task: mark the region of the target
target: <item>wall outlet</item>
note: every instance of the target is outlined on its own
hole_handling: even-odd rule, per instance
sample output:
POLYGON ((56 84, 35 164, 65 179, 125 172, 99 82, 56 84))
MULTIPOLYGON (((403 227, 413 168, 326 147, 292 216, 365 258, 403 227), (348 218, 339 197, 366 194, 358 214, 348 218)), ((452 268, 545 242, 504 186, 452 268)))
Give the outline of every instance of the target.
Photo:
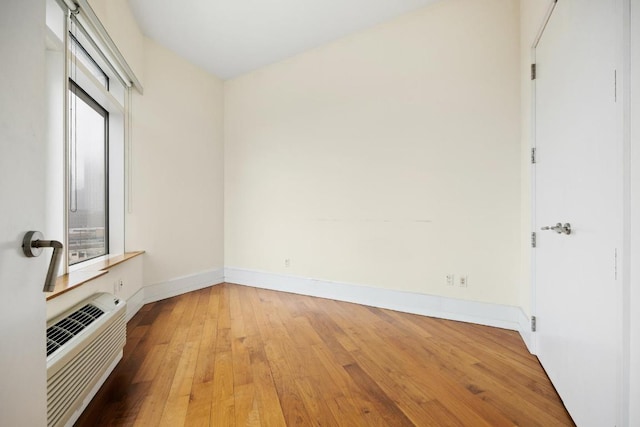
POLYGON ((287 258, 287 259, 284 260, 284 264, 285 268, 289 268, 291 264, 291 260, 287 258))
POLYGON ((455 280, 455 276, 452 274, 447 274, 446 277, 446 285, 449 286, 454 286, 455 280))
POLYGON ((124 284, 122 279, 117 279, 113 284, 113 294, 116 295, 117 295, 122 291, 124 284))
POLYGON ((458 284, 459 282, 459 287, 468 287, 468 275, 460 275, 459 277, 458 284))

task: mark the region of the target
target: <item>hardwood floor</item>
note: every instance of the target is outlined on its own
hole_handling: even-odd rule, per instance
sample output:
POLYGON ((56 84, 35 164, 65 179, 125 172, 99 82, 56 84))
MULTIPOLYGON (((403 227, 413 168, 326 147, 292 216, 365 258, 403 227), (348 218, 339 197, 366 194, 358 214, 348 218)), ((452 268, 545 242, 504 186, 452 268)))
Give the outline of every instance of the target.
POLYGON ((516 332, 395 312, 352 304, 228 284, 224 284, 147 305, 128 323, 128 336, 123 359, 75 425, 82 426, 117 425, 222 426, 564 426, 573 424, 537 359, 530 355, 516 332))

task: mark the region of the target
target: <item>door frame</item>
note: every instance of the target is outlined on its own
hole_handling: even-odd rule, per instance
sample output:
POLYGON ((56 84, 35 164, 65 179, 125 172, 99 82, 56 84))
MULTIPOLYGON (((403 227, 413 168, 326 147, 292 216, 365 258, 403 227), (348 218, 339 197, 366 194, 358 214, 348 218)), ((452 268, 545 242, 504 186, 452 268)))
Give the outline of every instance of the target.
MULTIPOLYGON (((632 25, 631 0, 617 0, 616 5, 618 17, 621 23, 619 37, 618 55, 619 71, 617 77, 618 114, 620 126, 620 133, 619 137, 622 172, 620 176, 621 199, 620 213, 622 217, 622 228, 616 231, 620 234, 621 249, 618 254, 616 267, 618 272, 620 284, 617 288, 618 321, 619 329, 617 335, 618 350, 617 373, 617 401, 619 406, 617 410, 618 425, 630 427, 631 320, 631 217, 631 77, 631 29, 632 25)), ((536 251, 530 246, 530 299, 531 315, 535 316, 537 312, 536 251)), ((530 50, 530 64, 536 64, 536 49, 559 0, 551 0, 530 50)), ((535 163, 530 163, 530 186, 531 232, 537 233, 539 229, 536 216, 536 172, 535 163)), ((530 150, 537 148, 536 133, 536 80, 532 78, 530 89, 531 114, 530 139, 530 150)), ((538 337, 534 331, 528 345, 533 355, 537 355, 538 347, 538 337)), ((636 17, 636 25, 640 23, 636 17)))
MULTIPOLYGON (((531 104, 530 109, 531 113, 530 120, 530 151, 533 153, 537 146, 536 137, 536 80, 532 78, 530 81, 530 100, 531 104)), ((536 50, 548 23, 556 6, 557 1, 551 1, 547 11, 544 16, 530 50, 530 64, 536 64, 536 50)), ((529 164, 530 176, 531 226, 531 233, 537 233, 536 205, 536 170, 535 165, 532 160, 529 164)), ((536 252, 532 246, 530 246, 530 278, 531 282, 530 295, 530 301, 531 315, 535 316, 537 312, 536 301, 536 252)), ((538 349, 536 332, 532 330, 532 337, 530 340, 530 350, 536 356, 538 349)))
POLYGON ((632 238, 632 179, 634 178, 632 158, 632 129, 633 125, 632 108, 632 37, 640 23, 640 19, 632 14, 632 4, 640 6, 637 1, 627 0, 619 0, 620 16, 622 21, 621 30, 621 69, 622 75, 620 81, 621 92, 622 140, 623 163, 622 214, 623 218, 622 243, 622 253, 619 258, 620 266, 619 271, 621 275, 620 307, 621 327, 619 337, 621 348, 621 359, 619 365, 620 418, 622 426, 629 426, 640 421, 631 419, 631 347, 632 335, 631 318, 633 303, 631 298, 632 268, 632 238))

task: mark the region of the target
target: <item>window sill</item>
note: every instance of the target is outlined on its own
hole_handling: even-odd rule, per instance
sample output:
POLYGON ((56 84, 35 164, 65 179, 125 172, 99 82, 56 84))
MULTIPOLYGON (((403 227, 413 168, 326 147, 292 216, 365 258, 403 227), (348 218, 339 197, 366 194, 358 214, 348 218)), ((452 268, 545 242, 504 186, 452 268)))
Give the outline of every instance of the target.
POLYGON ((145 251, 136 251, 134 252, 128 252, 123 254, 110 256, 99 262, 82 269, 58 277, 54 291, 47 295, 46 299, 50 300, 73 289, 91 281, 108 273, 109 269, 140 255, 145 251))

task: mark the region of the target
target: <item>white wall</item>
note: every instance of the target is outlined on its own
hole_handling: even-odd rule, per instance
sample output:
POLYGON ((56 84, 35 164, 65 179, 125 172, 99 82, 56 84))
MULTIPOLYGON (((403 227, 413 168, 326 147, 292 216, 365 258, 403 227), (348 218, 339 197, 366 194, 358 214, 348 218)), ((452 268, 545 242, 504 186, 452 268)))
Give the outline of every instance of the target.
POLYGON ((516 305, 520 266, 519 84, 518 3, 510 0, 446 0, 376 27, 225 83, 225 266, 243 268, 503 304, 516 305), (445 287, 446 273, 468 273, 469 288, 445 287), (290 268, 285 267, 284 259, 291 259, 290 268))
MULTIPOLYGON (((46 162, 46 204, 47 208, 46 219, 46 226, 43 232, 47 239, 57 240, 61 242, 65 242, 65 222, 64 218, 65 210, 64 180, 65 176, 64 167, 65 163, 64 156, 64 131, 63 127, 64 119, 64 110, 63 106, 65 93, 64 78, 64 64, 63 47, 58 50, 46 49, 46 90, 45 94, 46 106, 46 139, 47 143, 46 162)), ((60 265, 59 274, 63 273, 64 266, 60 265)))
POLYGON ((46 424, 45 307, 42 288, 51 253, 49 249, 39 258, 25 258, 20 248, 24 233, 30 229, 43 230, 45 225, 45 103, 43 99, 45 91, 45 48, 44 44, 45 6, 42 0, 10 0, 2 2, 0 10, 0 108, 0 318, 0 426, 42 426, 46 424))

